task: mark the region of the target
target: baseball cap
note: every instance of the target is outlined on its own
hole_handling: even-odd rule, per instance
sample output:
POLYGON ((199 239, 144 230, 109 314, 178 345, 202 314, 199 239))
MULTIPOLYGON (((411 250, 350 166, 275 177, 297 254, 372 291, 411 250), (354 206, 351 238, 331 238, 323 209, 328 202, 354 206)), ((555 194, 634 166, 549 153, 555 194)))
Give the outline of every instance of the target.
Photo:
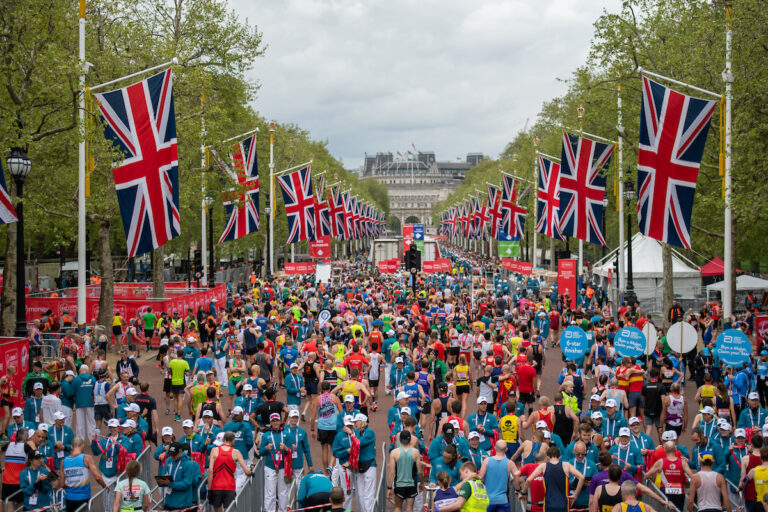
POLYGON ((768 350, 762 350, 760 353, 761 357, 763 355, 768 355, 768 350))
POLYGON ((752 399, 759 400, 759 393, 755 392, 750 392, 747 399, 754 400, 752 399))
POLYGON ((38 424, 37 430, 40 430, 48 432, 49 430, 49 425, 46 423, 42 423, 38 424))
POLYGON ((120 427, 120 422, 118 419, 114 418, 108 420, 107 425, 109 427, 120 427))
POLYGON ((206 417, 208 416, 213 417, 213 411, 209 410, 204 410, 202 413, 202 417, 206 417))
POLYGON ((350 415, 346 415, 348 416, 345 416, 343 422, 344 422, 344 426, 353 426, 354 424, 354 417, 350 415))
POLYGON ((598 411, 595 411, 591 413, 590 418, 593 419, 602 419, 603 417, 603 416, 602 412, 598 411))
POLYGON ((169 435, 173 435, 173 428, 171 427, 163 427, 161 434, 163 436, 169 435))
POLYGON ((617 404, 615 400, 613 399, 607 399, 605 404, 606 408, 611 407, 617 407, 617 404))
POLYGON ((182 427, 185 428, 192 428, 194 427, 194 423, 191 419, 187 419, 182 422, 182 427))
POLYGON ((237 406, 232 409, 231 414, 234 416, 241 414, 245 413, 244 412, 243 408, 239 406, 237 406))
POLYGON ((623 427, 619 429, 619 437, 626 436, 630 436, 631 434, 630 430, 626 427, 623 427))
POLYGON ((397 394, 396 400, 410 399, 410 395, 407 393, 402 391, 397 394))
POLYGON ((714 410, 711 406, 707 406, 705 407, 699 411, 700 413, 705 414, 714 415, 714 410))
POLYGON ((354 403, 355 399, 356 398, 352 395, 345 395, 344 400, 346 402, 354 403))
POLYGON ((454 434, 455 430, 455 428, 451 423, 447 423, 443 425, 442 430, 443 434, 454 434))
POLYGON ((368 418, 365 414, 359 413, 355 415, 354 420, 356 422, 360 421, 368 423, 368 418))
POLYGON ((407 414, 410 416, 412 416, 412 412, 410 408, 411 407, 404 407, 400 409, 400 414, 407 414))
POLYGON ((597 401, 601 401, 601 399, 600 395, 594 394, 592 396, 591 394, 590 400, 597 401))
POLYGON ((476 438, 478 439, 481 437, 479 433, 476 431, 471 431, 468 436, 468 440, 471 440, 476 438))
POLYGON ((542 432, 545 439, 551 439, 551 432, 550 432, 546 430, 542 432))
POLYGON ((281 420, 281 415, 278 413, 271 413, 269 417, 270 422, 274 420, 281 420))
POLYGON ((140 407, 137 405, 139 404, 132 403, 124 407, 125 412, 126 411, 135 412, 137 413, 140 412, 140 407))
POLYGON ((632 417, 628 420, 628 424, 630 425, 637 424, 641 423, 641 422, 640 418, 636 417, 632 417))
POLYGON ((214 444, 215 446, 219 446, 223 445, 224 432, 221 432, 216 435, 213 445, 214 444))
POLYGON ((138 394, 135 388, 128 388, 126 391, 126 395, 134 396, 138 394))
POLYGON ((65 372, 65 376, 75 376, 75 374, 72 370, 68 370, 65 372))
POLYGON ((477 398, 477 404, 484 403, 488 403, 487 397, 481 396, 477 398))
POLYGON ((541 428, 548 429, 548 424, 544 421, 537 421, 536 425, 535 423, 535 428, 537 429, 541 428))
POLYGON ((402 357, 397 357, 395 360, 396 365, 398 363, 402 363, 404 362, 402 357))
POLYGON ((55 411, 53 415, 55 421, 56 420, 63 420, 67 417, 60 411, 55 411))
POLYGON ((300 417, 300 414, 298 409, 291 409, 289 412, 288 417, 300 417))
POLYGON ((137 426, 135 421, 130 419, 126 419, 121 426, 124 428, 136 428, 136 426, 137 426))
POLYGON ((299 365, 297 363, 293 363, 290 365, 290 369, 297 368, 299 368, 299 365))
POLYGON ((35 390, 39 389, 41 390, 45 388, 41 382, 35 382, 33 386, 33 390, 35 390))
POLYGON ((242 386, 242 391, 252 391, 252 389, 253 389, 251 384, 246 384, 242 386))
POLYGON ((746 433, 745 429, 741 428, 737 428, 734 432, 734 437, 739 438, 737 437, 742 437, 746 438, 746 433))
POLYGON ((173 456, 177 455, 181 452, 183 448, 181 444, 177 442, 173 442, 168 449, 168 451, 169 455, 173 456))
POLYGON ((33 453, 31 456, 32 459, 41 459, 43 458, 43 454, 37 450, 33 452, 33 453))
POLYGON ((17 416, 21 416, 23 415, 23 411, 22 408, 18 407, 17 407, 12 410, 12 416, 16 417, 17 416))
POLYGON ((662 433, 662 440, 665 441, 673 441, 677 439, 677 434, 674 430, 669 430, 662 433))
POLYGON ((718 429, 726 430, 728 431, 732 430, 732 427, 730 423, 726 421, 723 421, 718 423, 718 429))
POLYGON ((714 462, 714 457, 713 452, 709 450, 705 450, 700 453, 699 457, 700 461, 707 461, 714 462))

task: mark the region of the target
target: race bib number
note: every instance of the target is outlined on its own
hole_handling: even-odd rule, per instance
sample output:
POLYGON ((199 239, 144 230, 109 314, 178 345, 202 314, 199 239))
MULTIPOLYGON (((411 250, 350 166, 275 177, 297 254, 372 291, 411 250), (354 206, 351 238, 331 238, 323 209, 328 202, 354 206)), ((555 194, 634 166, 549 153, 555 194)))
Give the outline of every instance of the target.
POLYGON ((682 487, 669 487, 665 488, 665 494, 672 495, 679 495, 683 494, 683 490, 682 487))
POLYGON ((38 501, 38 494, 36 493, 34 494, 32 494, 29 498, 29 504, 32 505, 37 505, 38 501))

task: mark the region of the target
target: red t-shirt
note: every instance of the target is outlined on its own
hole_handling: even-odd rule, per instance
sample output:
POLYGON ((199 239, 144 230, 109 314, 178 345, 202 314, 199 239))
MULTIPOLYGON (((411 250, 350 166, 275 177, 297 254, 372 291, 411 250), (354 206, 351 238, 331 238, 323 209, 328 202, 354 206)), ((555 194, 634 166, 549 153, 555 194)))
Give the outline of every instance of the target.
POLYGON ((549 315, 550 319, 550 329, 554 330, 558 330, 559 328, 559 312, 552 310, 549 315))
POLYGON ((499 343, 495 343, 492 345, 492 349, 494 358, 501 355, 502 359, 504 354, 503 351, 503 346, 499 343))
POLYGON ((530 365, 526 363, 518 366, 517 371, 518 384, 520 393, 534 393, 534 382, 536 375, 536 370, 530 365))
MULTIPOLYGON (((530 498, 532 502, 531 507, 531 512, 543 512, 543 504, 545 496, 545 491, 543 479, 543 475, 540 475, 530 483, 530 498)), ((523 465, 520 469, 520 473, 527 478, 538 468, 539 463, 531 463, 523 465)))
POLYGON ((433 347, 437 352, 438 357, 441 361, 445 361, 445 353, 446 349, 444 344, 442 342, 438 341, 433 344, 433 347))
POLYGON ((378 331, 374 331, 370 333, 369 339, 370 343, 370 348, 371 352, 376 353, 380 353, 382 344, 382 334, 378 331))
POLYGON ((355 369, 361 372, 364 365, 370 365, 370 361, 362 355, 358 353, 353 353, 347 357, 343 363, 343 366, 347 367, 351 370, 355 369))
POLYGON ((307 354, 310 353, 317 353, 317 342, 315 339, 304 344, 301 351, 307 354))
POLYGON ((514 376, 510 375, 505 380, 499 381, 498 390, 498 404, 504 404, 507 400, 510 392, 514 392, 517 388, 517 382, 514 376))

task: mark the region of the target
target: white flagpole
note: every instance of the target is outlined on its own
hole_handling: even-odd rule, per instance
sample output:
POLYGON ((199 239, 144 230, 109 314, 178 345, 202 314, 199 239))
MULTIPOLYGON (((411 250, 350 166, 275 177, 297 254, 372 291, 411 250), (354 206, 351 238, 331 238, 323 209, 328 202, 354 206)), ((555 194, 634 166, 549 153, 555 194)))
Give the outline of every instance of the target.
MULTIPOLYGON (((79 80, 80 91, 78 121, 81 132, 78 147, 78 283, 77 306, 77 324, 81 326, 87 322, 86 313, 86 219, 86 199, 85 195, 86 171, 85 132, 84 134, 85 118, 86 73, 88 66, 86 62, 85 41, 86 9, 86 0, 80 0, 79 5, 79 62, 81 69, 79 80)), ((25 282, 19 282, 16 286, 24 286, 25 282)))
POLYGON ((258 132, 260 128, 256 128, 251 130, 235 136, 229 138, 222 141, 222 143, 224 143, 228 142, 248 136, 258 132))
POLYGON ((274 218, 275 200, 274 163, 274 136, 275 128, 274 123, 270 123, 269 127, 270 139, 270 157, 269 161, 270 183, 270 201, 269 224, 269 259, 270 263, 269 272, 272 276, 275 272, 274 251, 274 218))
POLYGON ((110 81, 90 87, 88 91, 92 92, 98 89, 101 89, 119 82, 133 78, 143 74, 151 72, 156 70, 162 68, 172 65, 178 64, 178 60, 175 56, 171 61, 166 62, 125 76, 120 77, 110 81))
POLYGON ((733 293, 733 281, 732 269, 733 263, 732 240, 731 173, 732 158, 731 151, 732 105, 732 87, 733 79, 731 62, 732 54, 732 26, 731 15, 732 9, 729 1, 727 2, 726 11, 726 66, 722 76, 725 82, 725 156, 724 181, 724 200, 725 204, 724 221, 724 278, 725 284, 723 296, 723 315, 726 319, 732 315, 733 293))
MULTIPOLYGON (((624 190, 623 173, 623 141, 620 135, 618 141, 617 155, 618 161, 618 196, 617 200, 619 208, 619 225, 618 274, 616 277, 616 289, 621 290, 626 288, 626 277, 624 269, 624 256, 623 249, 625 238, 624 190)), ((622 101, 621 93, 622 89, 620 82, 617 87, 618 131, 623 134, 622 101)))
POLYGON ((202 159, 201 168, 203 168, 201 190, 201 249, 202 283, 208 286, 208 268, 207 226, 206 185, 206 179, 205 158, 206 148, 204 143, 206 132, 204 118, 204 110, 205 98, 202 94, 201 101, 203 108, 203 113, 201 116, 201 147, 202 159))
MULTIPOLYGON (((578 258, 577 279, 582 276, 583 268, 583 240, 579 238, 578 249, 578 258)), ((580 138, 584 136, 583 127, 583 114, 584 110, 581 104, 578 108, 578 117, 580 126, 579 133, 580 138)), ((576 292, 577 294, 580 290, 576 292)))
POLYGON ((537 267, 537 239, 538 239, 536 231, 537 207, 538 200, 537 195, 537 191, 538 187, 536 186, 537 178, 537 169, 538 163, 536 155, 539 139, 534 137, 533 143, 534 145, 534 163, 533 170, 534 188, 532 226, 533 249, 532 262, 533 269, 537 267))

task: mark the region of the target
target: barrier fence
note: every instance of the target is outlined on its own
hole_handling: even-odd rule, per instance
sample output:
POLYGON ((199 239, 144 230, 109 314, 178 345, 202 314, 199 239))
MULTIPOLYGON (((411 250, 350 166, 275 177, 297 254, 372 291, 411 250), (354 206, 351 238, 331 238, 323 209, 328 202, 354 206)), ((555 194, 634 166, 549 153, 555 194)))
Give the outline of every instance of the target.
POLYGON ((250 477, 247 478, 245 483, 241 489, 237 494, 234 500, 226 510, 226 512, 249 512, 258 511, 260 507, 263 507, 264 495, 264 460, 259 460, 255 466, 250 477))
POLYGON ((388 456, 388 447, 385 441, 382 445, 382 463, 380 466, 380 472, 377 485, 376 498, 373 509, 376 512, 386 512, 387 508, 387 493, 386 476, 388 468, 389 457, 388 456))

